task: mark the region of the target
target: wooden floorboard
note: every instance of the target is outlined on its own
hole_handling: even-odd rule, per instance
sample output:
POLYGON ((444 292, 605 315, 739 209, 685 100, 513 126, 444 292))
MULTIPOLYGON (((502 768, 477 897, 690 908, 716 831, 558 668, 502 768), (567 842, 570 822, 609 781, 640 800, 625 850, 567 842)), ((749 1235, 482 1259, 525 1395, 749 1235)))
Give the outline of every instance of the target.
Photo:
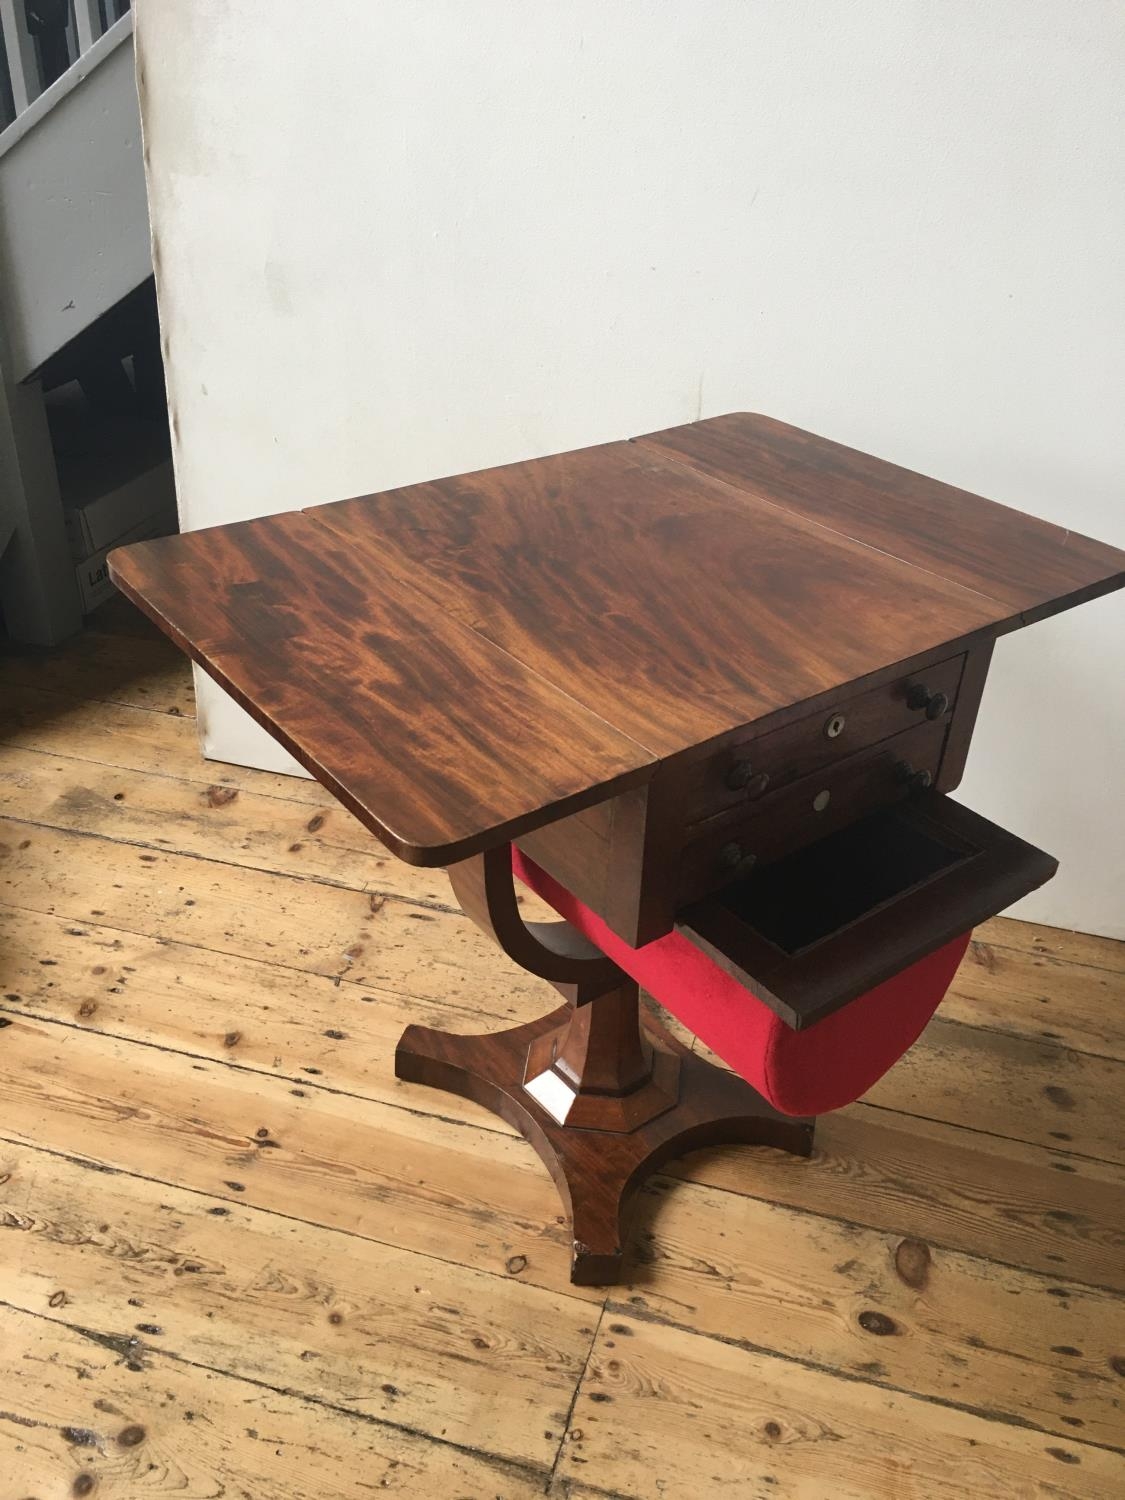
POLYGON ((0 1305, 0 1444, 6 1493, 23 1500, 33 1497, 182 1495, 203 1496, 291 1497, 295 1500, 351 1500, 367 1494, 426 1500, 439 1496, 493 1497, 497 1500, 530 1500, 543 1494, 543 1480, 520 1466, 507 1464, 360 1414, 319 1394, 307 1398, 175 1356, 146 1343, 139 1359, 127 1357, 128 1339, 116 1342, 57 1315, 29 1314, 0 1305))
POLYGON ((399 865, 314 783, 201 760, 187 664, 121 610, 61 652, 0 659, 0 1495, 332 1497, 370 1493, 469 1500, 537 1495, 672 1500, 721 1495, 747 1500, 924 1500, 971 1496, 1101 1497, 1125 1493, 1125 1157, 1125 944, 998 918, 981 928, 938 1020, 866 1100, 820 1122, 812 1160, 739 1148, 696 1153, 653 1182, 640 1203, 627 1284, 607 1293, 570 1287, 561 1206, 536 1156, 502 1121, 467 1102, 393 1079, 392 1046, 409 1020, 467 1031, 497 1029, 550 1006, 550 989, 513 969, 458 912, 442 874, 399 865))

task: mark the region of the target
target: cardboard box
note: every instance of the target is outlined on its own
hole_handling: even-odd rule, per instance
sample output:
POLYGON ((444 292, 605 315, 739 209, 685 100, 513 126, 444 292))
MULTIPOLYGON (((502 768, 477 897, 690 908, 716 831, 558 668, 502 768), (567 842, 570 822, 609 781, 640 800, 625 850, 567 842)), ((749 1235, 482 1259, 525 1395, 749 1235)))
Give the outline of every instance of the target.
POLYGON ((150 516, 126 534, 115 539, 78 563, 76 567, 76 579, 82 602, 83 612, 87 614, 115 595, 116 591, 108 575, 107 556, 115 547, 133 542, 174 533, 177 529, 177 515, 174 506, 154 516, 150 516))
POLYGON ((64 489, 64 502, 68 537, 72 555, 76 562, 87 560, 129 537, 141 527, 170 512, 175 516, 176 500, 171 460, 166 459, 98 493, 73 494, 64 489))

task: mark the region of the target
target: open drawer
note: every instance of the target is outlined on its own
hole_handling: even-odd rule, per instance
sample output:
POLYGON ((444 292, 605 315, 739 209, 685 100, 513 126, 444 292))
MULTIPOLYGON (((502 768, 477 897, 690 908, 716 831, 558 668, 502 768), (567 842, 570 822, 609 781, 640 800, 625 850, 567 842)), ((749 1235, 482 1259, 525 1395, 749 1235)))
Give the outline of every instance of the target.
POLYGON ((754 872, 741 881, 681 911, 676 928, 797 1030, 811 1025, 1052 878, 1058 861, 941 794, 929 791, 916 800, 876 812, 754 872))

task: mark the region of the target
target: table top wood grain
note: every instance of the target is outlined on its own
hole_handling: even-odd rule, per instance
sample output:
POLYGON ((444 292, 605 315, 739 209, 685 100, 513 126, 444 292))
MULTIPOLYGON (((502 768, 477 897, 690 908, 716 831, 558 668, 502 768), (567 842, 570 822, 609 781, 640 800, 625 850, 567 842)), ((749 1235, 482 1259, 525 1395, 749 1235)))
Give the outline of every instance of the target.
POLYGON ((450 863, 649 780, 662 763, 732 729, 773 717, 884 670, 1000 634, 1125 584, 1125 552, 762 416, 734 413, 643 437, 130 546, 111 555, 110 574, 123 589, 400 857, 423 866, 450 863))

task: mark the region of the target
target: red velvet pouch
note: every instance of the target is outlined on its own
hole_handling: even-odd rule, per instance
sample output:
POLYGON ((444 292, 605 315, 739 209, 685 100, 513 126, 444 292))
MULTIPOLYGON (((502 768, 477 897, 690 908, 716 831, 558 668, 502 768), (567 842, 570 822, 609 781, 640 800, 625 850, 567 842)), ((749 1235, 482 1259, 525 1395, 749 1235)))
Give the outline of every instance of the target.
POLYGON ((790 1115, 818 1115, 850 1103, 869 1090, 917 1039, 944 997, 969 943, 971 932, 955 938, 819 1022, 801 1031, 793 1030, 748 989, 734 980, 683 935, 674 932, 640 948, 630 947, 594 913, 513 846, 513 868, 518 877, 689 1028, 779 1110, 790 1115))

